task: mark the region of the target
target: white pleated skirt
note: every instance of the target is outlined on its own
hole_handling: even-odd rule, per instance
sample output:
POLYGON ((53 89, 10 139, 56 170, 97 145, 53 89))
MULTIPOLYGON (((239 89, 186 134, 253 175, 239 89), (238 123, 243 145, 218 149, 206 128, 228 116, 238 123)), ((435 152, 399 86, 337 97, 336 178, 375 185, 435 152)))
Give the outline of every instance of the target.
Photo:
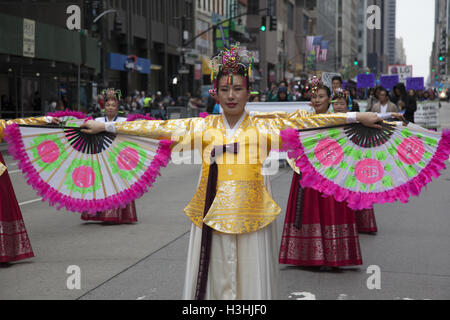
MULTIPOLYGON (((275 221, 267 227, 258 231, 246 234, 232 235, 213 231, 211 253, 206 295, 205 299, 212 300, 269 300, 278 299, 278 251, 277 230, 275 221)), ((201 229, 192 224, 188 250, 186 274, 182 299, 189 300, 195 299, 202 233, 201 229)), ((263 177, 267 190, 271 195, 270 179, 263 177)))

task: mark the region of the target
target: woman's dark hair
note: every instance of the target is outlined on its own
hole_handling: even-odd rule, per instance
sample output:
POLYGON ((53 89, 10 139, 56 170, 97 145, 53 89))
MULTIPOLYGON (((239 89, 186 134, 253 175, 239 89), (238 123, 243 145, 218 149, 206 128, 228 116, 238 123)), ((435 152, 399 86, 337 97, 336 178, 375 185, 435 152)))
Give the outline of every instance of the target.
POLYGON ((380 87, 379 92, 379 93, 384 92, 385 92, 387 97, 389 98, 389 95, 388 90, 383 87, 380 87))
POLYGON ((331 91, 329 87, 327 86, 322 86, 318 88, 317 91, 321 89, 325 90, 326 93, 328 97, 331 97, 331 91))
POLYGON ((336 80, 340 82, 342 86, 343 82, 342 77, 338 76, 334 76, 333 78, 332 76, 332 82, 336 80))
MULTIPOLYGON (((246 71, 243 66, 240 66, 238 70, 237 74, 243 76, 245 79, 246 77, 246 89, 249 90, 250 88, 250 83, 248 75, 246 75, 246 71)), ((226 74, 221 71, 220 70, 217 76, 217 83, 219 83, 220 79, 225 76, 228 76, 228 74, 226 74)))
POLYGON ((400 96, 402 97, 406 97, 407 95, 406 89, 404 84, 403 83, 399 83, 395 85, 393 89, 394 95, 398 96, 397 95, 396 90, 397 88, 400 92, 400 96))

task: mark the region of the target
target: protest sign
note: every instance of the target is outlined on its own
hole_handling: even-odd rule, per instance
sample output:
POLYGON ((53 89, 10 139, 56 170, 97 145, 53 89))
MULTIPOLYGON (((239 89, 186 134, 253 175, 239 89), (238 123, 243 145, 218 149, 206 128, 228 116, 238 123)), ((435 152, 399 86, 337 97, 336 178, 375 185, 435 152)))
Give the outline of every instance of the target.
POLYGON ((395 85, 399 83, 399 76, 397 75, 382 75, 380 78, 380 85, 386 89, 391 90, 392 90, 395 85))
POLYGON ((402 83, 406 83, 406 78, 414 76, 413 75, 413 69, 412 65, 389 65, 388 68, 388 74, 391 75, 398 75, 399 77, 399 82, 402 83))
POLYGON ((406 78, 406 90, 424 90, 424 78, 422 77, 408 77, 410 78, 406 78))
POLYGON ((357 88, 370 88, 374 87, 375 81, 375 75, 371 73, 369 74, 359 74, 357 77, 357 88))
POLYGON ((438 128, 440 125, 438 116, 439 114, 439 102, 435 101, 426 101, 422 102, 417 102, 417 110, 414 115, 414 120, 415 124, 419 125, 425 128, 438 128))
POLYGON ((338 73, 334 73, 324 72, 322 74, 322 80, 323 84, 331 89, 332 89, 332 78, 336 76, 342 76, 338 73))

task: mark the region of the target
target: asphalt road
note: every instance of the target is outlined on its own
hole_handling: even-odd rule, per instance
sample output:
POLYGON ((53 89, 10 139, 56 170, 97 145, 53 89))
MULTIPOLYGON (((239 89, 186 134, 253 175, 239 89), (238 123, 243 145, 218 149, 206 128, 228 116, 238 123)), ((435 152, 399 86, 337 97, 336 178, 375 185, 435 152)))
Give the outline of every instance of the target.
MULTIPOLYGON (((136 202, 139 222, 133 225, 105 225, 94 222, 87 223, 82 221, 79 214, 57 210, 40 201, 33 190, 26 183, 13 160, 7 153, 3 153, 6 160, 31 242, 36 257, 15 263, 9 267, 0 269, 0 300, 7 299, 127 299, 131 300, 164 299, 180 299, 182 293, 190 226, 190 221, 182 211, 194 193, 200 169, 198 165, 170 165, 164 169, 151 191, 136 202), (78 266, 80 270, 81 288, 69 289, 67 283, 71 275, 67 271, 69 266, 78 266)), ((450 178, 450 169, 446 169, 439 179, 430 184, 426 191, 406 204, 376 205, 375 212, 379 231, 377 235, 359 235, 364 265, 356 267, 343 268, 337 272, 322 272, 311 269, 280 265, 280 287, 279 298, 284 300, 305 299, 357 300, 362 299, 450 299, 450 178), (367 283, 370 276, 366 269, 374 265, 380 269, 380 289, 369 289, 367 283)), ((272 187, 275 201, 282 207, 283 212, 276 221, 280 239, 292 173, 291 169, 283 168, 272 179, 272 187)), ((443 127, 450 128, 450 105, 444 105, 441 111, 441 122, 443 127)))

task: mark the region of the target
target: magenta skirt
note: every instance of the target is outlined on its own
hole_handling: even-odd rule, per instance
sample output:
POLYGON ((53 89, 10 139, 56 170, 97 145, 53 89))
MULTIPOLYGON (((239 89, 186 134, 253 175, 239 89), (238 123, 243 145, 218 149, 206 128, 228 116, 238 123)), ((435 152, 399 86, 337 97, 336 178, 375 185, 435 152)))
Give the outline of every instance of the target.
POLYGON ((343 203, 338 202, 332 197, 325 197, 319 192, 310 188, 301 189, 300 184, 300 176, 294 172, 288 203, 281 242, 279 258, 280 264, 288 264, 300 266, 327 266, 332 267, 362 265, 362 259, 355 218, 355 212, 343 203))
POLYGON ((94 214, 94 215, 86 213, 86 212, 81 215, 81 219, 85 221, 98 221, 111 223, 118 224, 128 224, 138 222, 136 213, 135 202, 133 201, 124 208, 114 209, 108 210, 94 214))
MULTIPOLYGON (((19 206, 15 194, 8 172, 6 170, 0 177, 0 262, 11 262, 33 257, 34 255, 19 206)), ((1 163, 5 164, 3 157, 0 152, 0 159, 1 163)))

